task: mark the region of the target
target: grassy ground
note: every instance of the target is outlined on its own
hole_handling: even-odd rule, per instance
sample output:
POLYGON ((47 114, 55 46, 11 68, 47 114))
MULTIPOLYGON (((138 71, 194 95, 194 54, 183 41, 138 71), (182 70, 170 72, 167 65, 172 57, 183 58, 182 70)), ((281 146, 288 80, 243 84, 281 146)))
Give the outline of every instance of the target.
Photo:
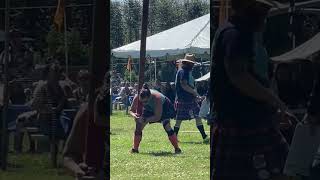
MULTIPOLYGON (((71 176, 67 175, 63 169, 59 168, 55 169, 51 167, 49 153, 35 154, 28 153, 24 152, 24 153, 18 155, 11 152, 8 157, 8 168, 5 172, 0 170, 0 180, 75 180, 71 176)), ((12 145, 13 139, 11 136, 10 140, 10 144, 9 150, 13 149, 12 145)), ((28 150, 28 143, 26 143, 24 150, 28 150)), ((60 161, 61 163, 61 156, 60 161)))
MULTIPOLYGON (((117 180, 140 179, 150 179, 155 180, 160 179, 173 180, 181 179, 185 180, 194 179, 209 179, 209 168, 210 164, 209 155, 209 144, 202 144, 202 138, 195 125, 195 121, 191 121, 183 122, 179 134, 180 145, 183 153, 179 155, 173 155, 173 149, 161 124, 157 124, 147 125, 143 133, 143 138, 140 147, 140 154, 131 154, 129 153, 132 143, 132 136, 134 129, 134 123, 132 119, 127 116, 122 112, 114 112, 113 116, 111 116, 111 168, 111 180, 117 180)), ((206 124, 205 128, 208 133, 209 129, 206 124)), ((171 121, 171 126, 174 126, 174 121, 171 121)))

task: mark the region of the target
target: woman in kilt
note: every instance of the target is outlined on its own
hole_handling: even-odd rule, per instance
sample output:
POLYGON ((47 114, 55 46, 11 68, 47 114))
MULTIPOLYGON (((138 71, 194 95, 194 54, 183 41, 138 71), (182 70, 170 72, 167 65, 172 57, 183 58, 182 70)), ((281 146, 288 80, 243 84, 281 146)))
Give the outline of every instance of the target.
POLYGON ((142 132, 145 126, 149 123, 162 123, 163 126, 167 134, 169 139, 175 150, 176 155, 177 154, 182 152, 178 145, 178 141, 176 136, 173 130, 170 125, 170 119, 174 117, 174 109, 173 105, 168 98, 159 92, 155 90, 151 89, 145 84, 138 95, 134 97, 133 101, 132 106, 129 113, 134 119, 136 123, 136 126, 134 134, 133 142, 133 146, 130 153, 139 153, 139 145, 141 141, 142 137, 142 132), (140 102, 143 106, 142 115, 138 114, 138 105, 140 102))
POLYGON ((209 138, 205 132, 203 124, 201 118, 199 117, 200 107, 197 101, 201 98, 195 89, 195 84, 194 79, 192 75, 192 70, 195 63, 195 56, 192 54, 186 54, 185 59, 179 60, 181 65, 176 75, 176 100, 175 104, 176 112, 176 123, 174 127, 175 134, 178 135, 182 121, 186 120, 190 120, 194 118, 196 121, 196 125, 205 143, 209 142, 209 138))

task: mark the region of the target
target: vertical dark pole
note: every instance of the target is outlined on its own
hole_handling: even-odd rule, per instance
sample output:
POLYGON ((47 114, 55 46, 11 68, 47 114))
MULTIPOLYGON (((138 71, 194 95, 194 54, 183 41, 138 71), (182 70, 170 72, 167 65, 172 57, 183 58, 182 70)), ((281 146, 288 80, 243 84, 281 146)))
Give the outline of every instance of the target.
MULTIPOLYGON (((139 82, 138 93, 140 89, 141 89, 144 82, 145 61, 146 55, 146 44, 147 32, 148 22, 149 0, 143 0, 143 7, 142 22, 141 35, 140 54, 139 73, 139 82)), ((142 105, 140 104, 138 104, 138 114, 141 114, 142 112, 142 105)))
POLYGON ((295 16, 294 18, 295 14, 295 0, 290 0, 290 26, 291 32, 292 44, 292 48, 293 50, 296 46, 296 42, 295 44, 296 41, 295 30, 295 24, 294 20, 295 16))
POLYGON ((1 165, 3 170, 7 170, 7 161, 8 143, 7 124, 7 117, 9 101, 8 92, 8 73, 9 45, 9 10, 10 12, 9 0, 6 0, 5 17, 5 52, 4 71, 4 85, 3 100, 2 119, 2 148, 2 156, 1 154, 2 158, 1 159, 2 163, 1 165))
MULTIPOLYGON (((210 3, 210 28, 211 26, 210 33, 210 48, 211 46, 210 55, 211 59, 210 63, 210 79, 209 83, 210 103, 210 120, 209 118, 210 126, 210 179, 212 178, 212 174, 213 162, 212 153, 213 133, 212 117, 213 111, 212 107, 213 101, 212 95, 213 97, 212 90, 213 85, 212 82, 213 82, 212 80, 214 67, 213 56, 213 49, 214 33, 216 33, 212 30, 214 30, 214 24, 213 24, 216 19, 214 19, 215 15, 214 17, 215 10, 214 12, 214 5, 213 0, 211 0, 210 3)), ((219 14, 219 19, 220 21, 221 14, 219 14)), ((223 10, 219 9, 219 13, 220 12, 223 10)), ((220 4, 220 9, 221 7, 221 3, 220 4)), ((219 24, 220 26, 220 22, 219 20, 219 24)), ((221 0, 219 1, 221 2, 221 0)))
POLYGON ((104 123, 107 127, 102 126, 95 123, 94 118, 94 103, 95 101, 97 88, 101 87, 103 83, 105 73, 109 70, 110 47, 109 44, 109 26, 108 22, 107 17, 110 17, 108 13, 110 6, 110 1, 104 0, 94 0, 93 13, 92 55, 89 66, 90 70, 90 77, 89 104, 89 115, 87 135, 86 142, 86 153, 85 158, 88 165, 102 171, 105 155, 110 154, 105 152, 105 144, 107 140, 107 135, 109 121, 109 117, 106 118, 104 123))

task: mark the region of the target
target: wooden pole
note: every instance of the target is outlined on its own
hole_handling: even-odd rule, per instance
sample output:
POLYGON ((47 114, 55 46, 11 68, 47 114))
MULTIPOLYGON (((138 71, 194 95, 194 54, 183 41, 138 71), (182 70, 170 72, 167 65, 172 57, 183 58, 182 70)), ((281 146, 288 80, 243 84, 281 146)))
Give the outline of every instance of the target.
POLYGON ((292 44, 292 48, 293 50, 296 46, 296 42, 295 29, 294 30, 295 25, 294 21, 295 11, 295 0, 290 0, 290 20, 291 32, 292 44))
POLYGON ((155 57, 154 59, 155 73, 155 84, 157 80, 157 61, 156 63, 157 59, 155 57))
POLYGON ((2 119, 2 139, 1 162, 2 160, 1 167, 4 170, 8 169, 7 168, 7 163, 8 147, 7 120, 9 100, 8 93, 8 87, 9 77, 8 72, 9 52, 9 39, 10 41, 9 34, 9 30, 10 26, 9 21, 10 2, 9 1, 11 0, 6 0, 5 19, 5 52, 4 71, 4 85, 3 100, 2 119))
MULTIPOLYGON (((219 26, 221 26, 225 21, 225 20, 229 14, 228 11, 229 13, 228 5, 229 7, 228 1, 224 0, 220 0, 219 9, 219 26)), ((214 128, 213 121, 212 123, 213 119, 209 119, 211 120, 210 122, 210 179, 212 179, 213 175, 213 151, 212 153, 213 149, 212 147, 213 145, 213 133, 214 128)), ((214 72, 214 65, 215 65, 212 58, 213 56, 213 51, 214 32, 211 32, 211 36, 213 36, 211 39, 211 50, 210 57, 211 55, 211 60, 210 69, 211 67, 210 74, 210 83, 214 82, 213 81, 212 79, 214 72)), ((214 85, 210 84, 210 107, 210 118, 213 118, 213 112, 214 114, 213 105, 212 91, 213 86, 214 85)), ((211 7, 211 11, 212 10, 215 8, 211 7)))
MULTIPOLYGON (((110 17, 107 13, 110 7, 110 1, 102 0, 95 0, 94 3, 93 17, 92 50, 92 56, 90 62, 89 68, 90 76, 90 83, 88 113, 89 113, 88 126, 86 142, 86 149, 85 160, 88 165, 95 168, 99 171, 103 170, 104 159, 111 159, 105 156, 109 154, 105 152, 105 143, 109 140, 107 136, 110 121, 109 116, 105 120, 106 127, 96 124, 94 120, 94 106, 96 95, 97 88, 102 86, 105 74, 109 69, 110 48, 110 44, 108 40, 110 35, 109 26, 110 26, 109 21, 106 17, 110 17)), ((104 173, 108 176, 109 176, 109 173, 104 173)), ((107 170, 103 171, 111 172, 107 170)))
POLYGON ((67 23, 66 12, 66 8, 64 5, 64 38, 65 54, 65 58, 66 70, 66 74, 68 78, 69 76, 69 67, 68 52, 68 48, 67 33, 67 23))
POLYGON ((220 0, 220 3, 219 8, 220 6, 219 11, 219 25, 220 25, 225 21, 226 15, 226 0, 220 0))
MULTIPOLYGON (((143 7, 142 22, 141 35, 140 54, 139 73, 139 78, 138 93, 140 89, 141 89, 144 82, 145 61, 146 55, 146 44, 147 32, 148 22, 149 0, 143 0, 143 7)), ((142 112, 142 106, 139 102, 138 107, 138 112, 136 113, 141 114, 142 112)))

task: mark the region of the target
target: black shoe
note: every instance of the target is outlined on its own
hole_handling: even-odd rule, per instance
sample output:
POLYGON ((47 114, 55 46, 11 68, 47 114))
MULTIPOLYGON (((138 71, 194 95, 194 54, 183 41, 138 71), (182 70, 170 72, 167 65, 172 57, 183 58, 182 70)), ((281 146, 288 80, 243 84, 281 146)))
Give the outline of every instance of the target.
POLYGON ((182 152, 183 151, 179 148, 176 148, 175 150, 175 154, 181 154, 182 152))
POLYGON ((130 151, 131 154, 138 153, 139 153, 139 151, 135 149, 132 148, 130 151))
POLYGON ((209 144, 210 143, 210 139, 207 135, 203 140, 204 145, 205 144, 209 144))

